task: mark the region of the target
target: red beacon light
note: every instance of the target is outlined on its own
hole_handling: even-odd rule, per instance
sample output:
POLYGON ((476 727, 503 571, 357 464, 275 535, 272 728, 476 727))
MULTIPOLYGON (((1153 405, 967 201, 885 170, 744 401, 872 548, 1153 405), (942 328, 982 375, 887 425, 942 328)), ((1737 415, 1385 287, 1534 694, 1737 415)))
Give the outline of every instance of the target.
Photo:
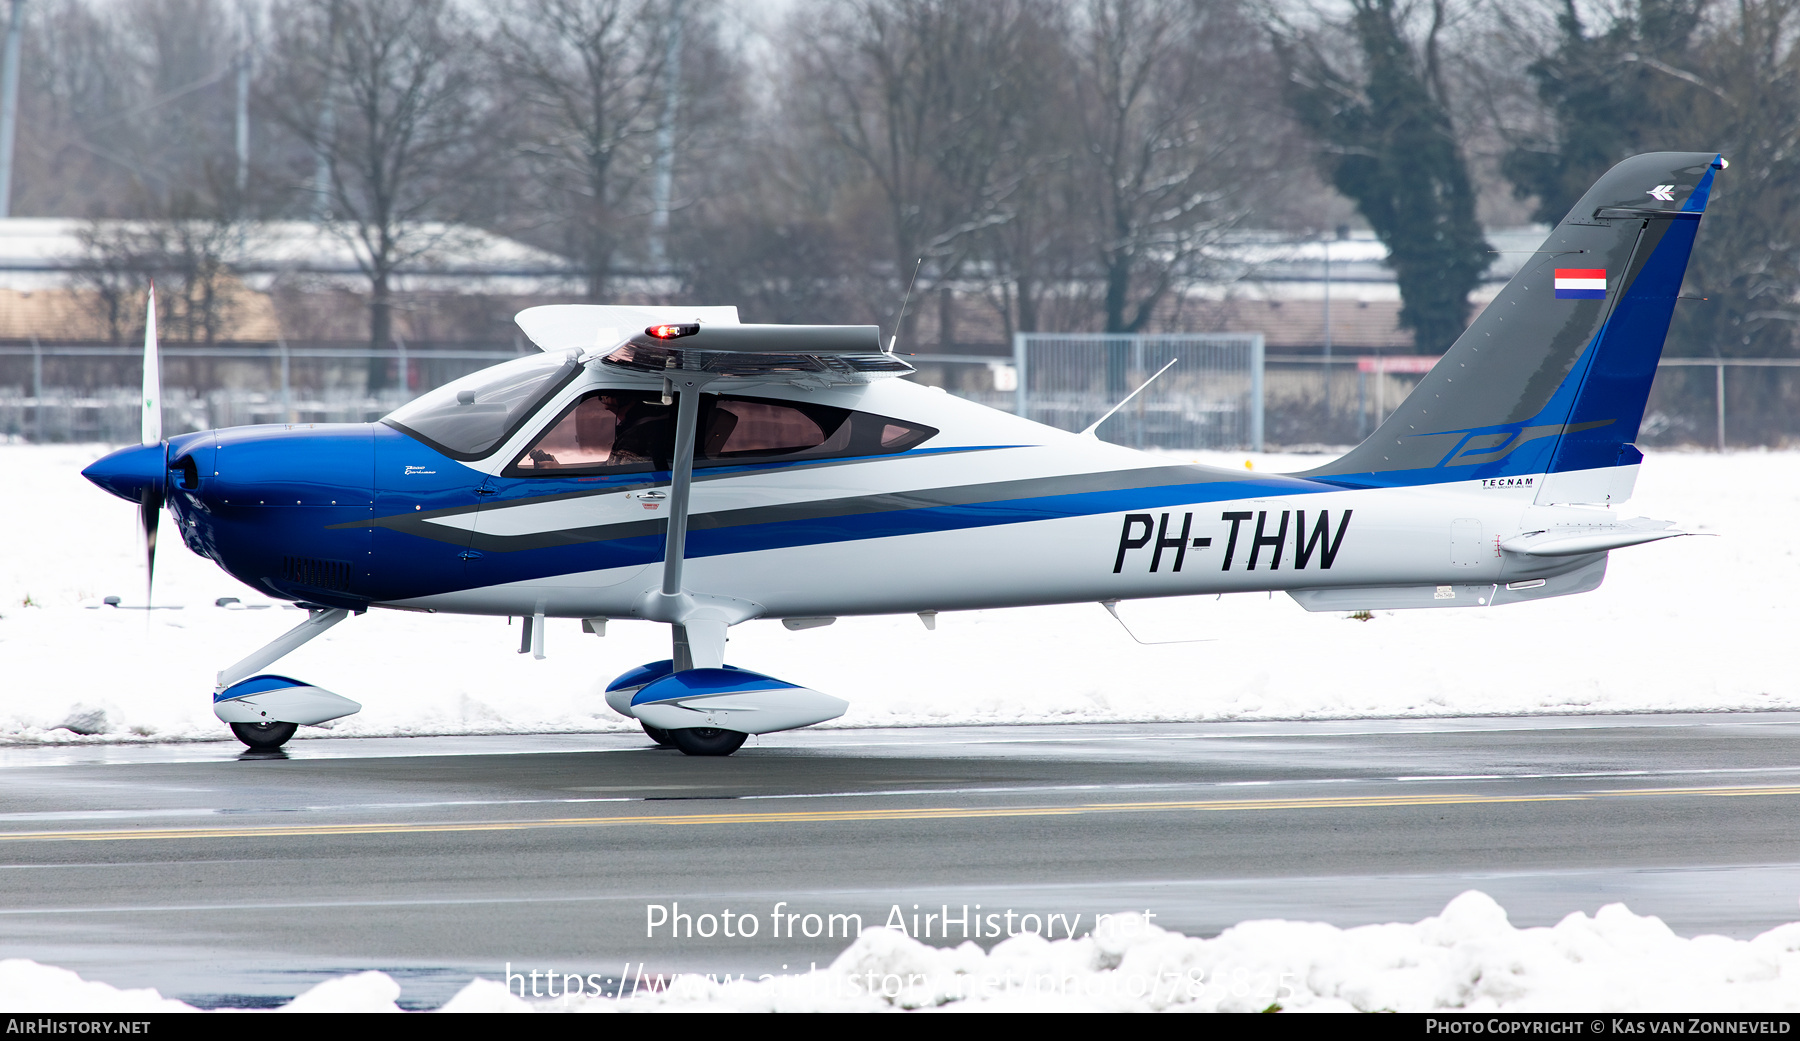
POLYGON ((683 324, 665 324, 650 326, 645 330, 648 335, 661 339, 671 339, 694 335, 700 331, 699 323, 685 323, 683 324))

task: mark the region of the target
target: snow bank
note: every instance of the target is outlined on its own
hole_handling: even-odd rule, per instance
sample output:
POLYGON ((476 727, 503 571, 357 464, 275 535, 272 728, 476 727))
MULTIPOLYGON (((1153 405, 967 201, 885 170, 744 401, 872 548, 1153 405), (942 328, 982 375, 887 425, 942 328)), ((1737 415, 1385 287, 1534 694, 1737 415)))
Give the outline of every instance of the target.
MULTIPOLYGON (((1800 499, 1800 452, 1656 455, 1645 463, 1636 498, 1619 512, 1671 519, 1728 537, 1679 539, 1615 552, 1606 584, 1594 593, 1502 608, 1379 613, 1370 623, 1303 611, 1285 596, 1245 595, 1125 603, 1119 610, 1146 640, 1210 636, 1214 643, 1138 646, 1097 604, 945 614, 931 633, 914 617, 846 618, 834 626, 795 632, 762 620, 732 630, 732 661, 849 699, 851 711, 830 726, 876 726, 1781 709, 1800 708, 1800 693, 1781 655, 1762 651, 1791 641, 1785 592, 1800 583, 1800 562, 1788 530, 1800 499), (1533 683, 1519 682, 1519 662, 1528 662, 1533 683)), ((77 471, 105 450, 97 446, 0 446, 12 507, 0 520, 0 742, 58 743, 222 739, 208 699, 216 671, 300 621, 300 612, 269 603, 163 533, 156 599, 185 609, 149 612, 86 607, 109 594, 142 603, 143 567, 133 508, 89 485, 77 471), (220 596, 243 600, 229 609, 213 606, 220 596)), ((615 622, 604 639, 582 634, 574 620, 551 619, 544 662, 516 654, 519 630, 501 620, 373 611, 345 622, 277 666, 366 706, 332 731, 340 736, 636 731, 602 704, 604 684, 633 666, 668 656, 666 626, 615 622)), ((1257 456, 1257 469, 1296 469, 1317 460, 1257 456)), ((1242 456, 1212 455, 1206 461, 1242 466, 1242 456)))
POLYGON ((968 1011, 1261 1011, 1276 1006, 1285 1011, 1640 1012, 1800 1012, 1800 923, 1788 924, 1745 942, 1717 936, 1677 937, 1656 917, 1640 917, 1616 903, 1590 917, 1575 912, 1552 928, 1514 929, 1502 908, 1484 893, 1469 891, 1451 901, 1441 915, 1413 924, 1385 924, 1343 929, 1324 924, 1273 920, 1245 922, 1208 941, 1167 932, 1132 914, 1115 917, 1093 935, 1055 942, 1030 934, 1009 938, 985 954, 972 941, 955 948, 934 948, 889 929, 867 932, 827 968, 802 975, 727 982, 689 975, 677 977, 661 992, 620 1001, 590 999, 581 1007, 612 1010, 871 1011, 922 1009, 968 1011))
MULTIPOLYGON (((0 960, 0 1014, 27 1013, 132 1013, 203 1012, 180 1001, 164 998, 154 989, 120 989, 101 982, 83 980, 77 973, 23 959, 0 960)), ((396 1013, 402 1011, 396 1003, 402 987, 384 972, 370 971, 323 981, 274 1011, 289 1013, 396 1013)), ((508 993, 502 984, 478 978, 456 994, 439 1012, 531 1012, 532 1006, 508 993)))
POLYGON ((0 959, 0 1013, 110 1013, 189 1012, 198 1010, 181 1002, 164 998, 154 989, 121 990, 104 983, 84 980, 73 971, 39 964, 25 959, 0 959))
POLYGON ((402 992, 399 984, 386 974, 378 971, 368 971, 328 980, 314 986, 277 1011, 297 1013, 340 1012, 371 1013, 397 1013, 401 1011, 396 1002, 402 992))
MULTIPOLYGON (((1800 1012, 1800 922, 1783 925, 1744 942, 1718 936, 1678 937, 1656 917, 1634 915, 1621 903, 1570 915, 1553 927, 1515 929, 1495 900, 1471 890, 1453 899, 1440 915, 1412 924, 1382 924, 1343 929, 1326 924, 1275 920, 1244 922, 1209 940, 1164 931, 1134 914, 1114 916, 1090 935, 1050 942, 1032 933, 1013 937, 984 952, 972 941, 953 948, 935 948, 891 929, 869 929, 828 966, 808 973, 729 979, 689 974, 640 980, 641 994, 623 999, 580 997, 538 1002, 535 1010, 601 1012, 712 1011, 779 1012, 862 1011, 1258 1011, 1535 1012, 1800 1012)), ((121 990, 27 960, 0 961, 0 1012, 121 1012, 196 1011, 151 990, 121 990)), ((382 972, 366 972, 322 982, 278 1012, 396 1012, 400 986, 382 972)), ((495 980, 476 979, 438 1010, 445 1012, 527 1012, 535 1009, 495 980)))

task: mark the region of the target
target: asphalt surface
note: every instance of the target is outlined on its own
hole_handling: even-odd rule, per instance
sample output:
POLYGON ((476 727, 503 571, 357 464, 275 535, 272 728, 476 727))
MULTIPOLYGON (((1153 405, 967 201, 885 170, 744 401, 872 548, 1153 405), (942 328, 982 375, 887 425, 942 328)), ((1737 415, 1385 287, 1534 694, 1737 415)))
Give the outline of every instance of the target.
POLYGON ((801 732, 766 736, 727 759, 692 759, 626 735, 294 741, 286 758, 251 758, 234 744, 0 749, 0 958, 24 957, 204 1005, 275 1005, 329 976, 378 967, 403 983, 403 1005, 434 1008, 477 974, 500 980, 507 971, 592 975, 610 989, 678 971, 772 973, 826 963, 843 948, 849 915, 869 926, 950 910, 949 940, 933 919, 932 942, 960 942, 965 904, 972 933, 1034 927, 1086 933, 1098 913, 1147 910, 1164 927, 1206 936, 1245 919, 1279 917, 1353 924, 1423 919, 1470 887, 1498 898, 1517 925, 1542 925, 1619 900, 1685 934, 1752 935, 1800 916, 1800 713, 1508 719, 1007 727, 801 732), (657 912, 714 934, 672 937, 657 912))

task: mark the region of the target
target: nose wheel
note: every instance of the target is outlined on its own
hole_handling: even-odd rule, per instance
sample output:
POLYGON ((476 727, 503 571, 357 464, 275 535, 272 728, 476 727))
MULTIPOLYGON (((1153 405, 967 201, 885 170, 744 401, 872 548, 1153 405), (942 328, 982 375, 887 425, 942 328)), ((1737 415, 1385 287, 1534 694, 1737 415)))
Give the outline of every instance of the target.
POLYGON ((644 733, 659 747, 673 747, 673 742, 669 731, 639 721, 644 733))
POLYGON ((298 724, 286 722, 251 723, 241 722, 230 723, 231 730, 238 739, 251 749, 266 751, 280 748, 296 733, 298 724))

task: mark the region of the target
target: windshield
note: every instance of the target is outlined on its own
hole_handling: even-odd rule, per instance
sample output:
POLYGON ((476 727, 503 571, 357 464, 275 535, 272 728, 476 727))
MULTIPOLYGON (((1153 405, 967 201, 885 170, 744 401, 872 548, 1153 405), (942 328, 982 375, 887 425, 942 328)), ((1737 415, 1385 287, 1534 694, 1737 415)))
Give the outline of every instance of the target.
POLYGON ((487 453, 512 434, 544 399, 564 384, 577 370, 575 351, 529 355, 472 374, 433 390, 389 414, 383 421, 456 459, 473 459, 487 453))

